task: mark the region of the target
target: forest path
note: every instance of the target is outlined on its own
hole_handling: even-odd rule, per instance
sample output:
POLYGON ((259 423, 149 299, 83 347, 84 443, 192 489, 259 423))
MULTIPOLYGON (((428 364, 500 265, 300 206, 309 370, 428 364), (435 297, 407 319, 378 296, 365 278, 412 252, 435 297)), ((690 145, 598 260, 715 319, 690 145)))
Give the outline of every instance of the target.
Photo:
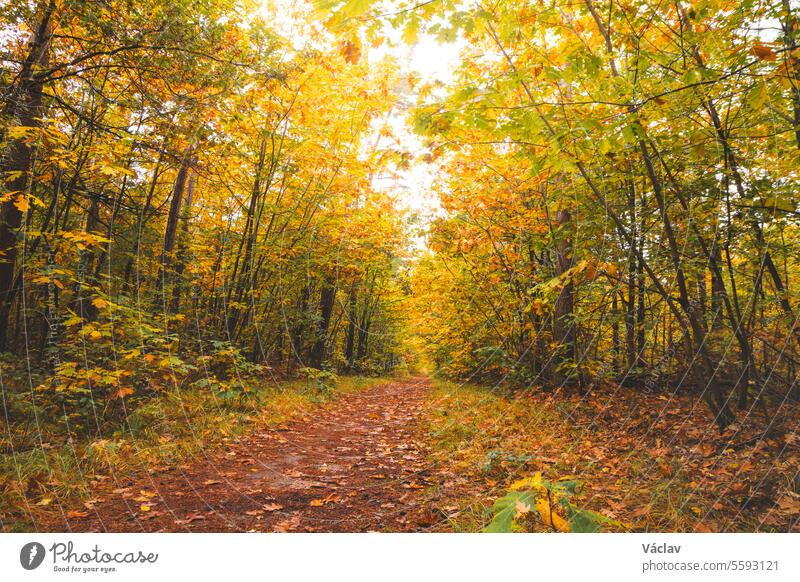
POLYGON ((184 469, 177 468, 94 495, 99 499, 91 511, 75 512, 61 523, 39 524, 39 530, 132 532, 177 531, 316 531, 329 532, 421 530, 432 521, 420 503, 430 472, 414 435, 414 425, 431 384, 427 378, 415 378, 387 382, 357 393, 346 395, 309 417, 280 428, 263 429, 241 439, 224 451, 201 459, 184 469))

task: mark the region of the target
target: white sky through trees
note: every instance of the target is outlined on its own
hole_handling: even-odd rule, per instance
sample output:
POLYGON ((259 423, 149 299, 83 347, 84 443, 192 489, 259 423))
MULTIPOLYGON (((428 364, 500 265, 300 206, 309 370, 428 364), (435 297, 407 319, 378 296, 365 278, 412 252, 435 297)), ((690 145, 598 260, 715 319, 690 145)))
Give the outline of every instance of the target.
MULTIPOLYGON (((400 69, 402 81, 397 88, 397 103, 390 116, 373 122, 376 135, 364 141, 377 149, 389 148, 411 154, 410 162, 406 167, 393 169, 373 178, 375 187, 395 195, 403 207, 415 214, 422 226, 441 210, 435 190, 436 164, 425 163, 424 158, 429 153, 420 138, 413 133, 409 121, 410 110, 417 102, 419 88, 433 84, 449 85, 458 64, 463 43, 461 39, 453 43, 440 43, 433 36, 421 33, 417 42, 410 46, 402 40, 400 32, 387 26, 383 43, 366 51, 366 56, 373 64, 390 57, 400 69), (392 136, 377 136, 383 126, 390 127, 392 136)), ((285 37, 298 49, 328 42, 331 38, 323 23, 308 17, 307 12, 313 9, 307 0, 262 0, 261 16, 268 18, 285 37), (299 23, 311 20, 311 28, 299 23)))

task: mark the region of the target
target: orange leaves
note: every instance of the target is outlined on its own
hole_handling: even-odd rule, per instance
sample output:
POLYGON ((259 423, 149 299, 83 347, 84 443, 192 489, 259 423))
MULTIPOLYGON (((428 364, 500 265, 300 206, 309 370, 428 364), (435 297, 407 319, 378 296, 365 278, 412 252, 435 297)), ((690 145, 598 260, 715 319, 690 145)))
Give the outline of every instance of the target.
POLYGON ((100 297, 96 297, 91 301, 92 305, 93 305, 99 309, 103 309, 111 305, 109 301, 100 297))
POLYGON ((356 39, 352 39, 339 42, 339 50, 346 62, 353 64, 357 63, 361 54, 361 49, 360 42, 356 39))
MULTIPOLYGON (((0 202, 4 203, 8 200, 11 200, 13 204, 20 212, 25 213, 31 208, 31 204, 41 207, 45 206, 44 202, 36 196, 23 191, 11 191, 0 194, 0 202)), ((15 174, 15 172, 8 172, 8 174, 15 174)))
POLYGON ((30 204, 27 197, 22 196, 18 196, 14 201, 14 205, 19 211, 24 213, 28 211, 30 207, 30 204))
POLYGON ((279 533, 284 533, 292 531, 298 528, 301 522, 301 517, 299 513, 296 513, 287 519, 277 523, 271 531, 279 533))
POLYGON ((335 503, 339 501, 339 498, 334 494, 330 494, 323 498, 314 499, 310 502, 310 506, 315 507, 322 507, 326 505, 335 503))
POLYGON ((123 398, 130 395, 134 394, 134 390, 129 387, 121 387, 111 395, 112 398, 123 398))
POLYGON ((192 523, 196 521, 205 520, 206 516, 198 513, 191 513, 184 519, 178 519, 173 522, 177 525, 187 525, 192 523))
POLYGON ((569 531, 569 524, 559 515, 554 511, 546 497, 540 497, 536 502, 535 506, 543 524, 550 527, 556 531, 565 532, 569 531))
POLYGON ((244 511, 245 515, 256 517, 260 520, 265 512, 274 512, 283 509, 283 505, 276 503, 266 503, 259 508, 252 510, 244 511))
POLYGON ((762 60, 768 61, 772 61, 776 60, 776 54, 774 50, 769 45, 759 42, 754 44, 750 49, 750 53, 758 58, 762 60))

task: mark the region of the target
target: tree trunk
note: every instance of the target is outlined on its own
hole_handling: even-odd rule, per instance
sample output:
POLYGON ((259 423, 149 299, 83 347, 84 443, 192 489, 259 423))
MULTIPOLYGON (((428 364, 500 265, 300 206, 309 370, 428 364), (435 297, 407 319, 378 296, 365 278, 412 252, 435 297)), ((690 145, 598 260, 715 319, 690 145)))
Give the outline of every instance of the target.
POLYGON ((172 266, 178 227, 184 192, 193 161, 192 146, 184 155, 173 186, 160 259, 160 266, 158 278, 156 284, 160 300, 162 293, 166 293, 168 272, 172 266))
POLYGON ((345 358, 347 362, 348 369, 352 370, 354 366, 354 355, 356 328, 357 312, 357 296, 355 290, 355 284, 349 294, 349 298, 348 303, 349 307, 348 312, 348 317, 349 321, 345 348, 345 358))
POLYGON ((190 171, 187 183, 186 192, 186 197, 181 218, 181 231, 177 243, 177 251, 175 261, 175 280, 172 291, 172 299, 171 312, 176 313, 179 311, 181 295, 185 287, 183 280, 183 276, 188 258, 188 232, 191 215, 191 210, 196 179, 195 173, 190 171))
MULTIPOLYGON (((22 223, 23 211, 15 204, 28 191, 34 153, 34 144, 25 139, 3 136, 7 143, 6 150, 0 158, 0 174, 13 176, 7 183, 7 191, 20 193, 0 205, 0 352, 6 349, 9 318, 16 291, 14 281, 17 253, 17 234, 22 223)), ((3 121, 13 126, 38 127, 43 113, 43 79, 37 71, 48 63, 53 29, 55 2, 51 0, 44 9, 39 25, 29 44, 29 50, 18 77, 18 84, 10 91, 2 113, 3 121)))
POLYGON ((332 280, 326 278, 322 286, 320 297, 320 318, 319 320, 316 339, 311 351, 309 360, 310 366, 319 369, 322 367, 325 355, 325 350, 327 343, 327 336, 334 305, 335 297, 335 287, 332 280))
MULTIPOLYGON (((553 340, 559 343, 560 363, 576 362, 575 353, 576 349, 575 340, 575 324, 573 319, 574 301, 574 284, 571 278, 562 286, 554 303, 553 328, 553 340)), ((572 266, 571 213, 567 210, 558 210, 555 216, 556 228, 558 232, 555 253, 556 276, 563 276, 572 266)), ((561 373, 555 373, 555 381, 559 383, 564 380, 561 373)))

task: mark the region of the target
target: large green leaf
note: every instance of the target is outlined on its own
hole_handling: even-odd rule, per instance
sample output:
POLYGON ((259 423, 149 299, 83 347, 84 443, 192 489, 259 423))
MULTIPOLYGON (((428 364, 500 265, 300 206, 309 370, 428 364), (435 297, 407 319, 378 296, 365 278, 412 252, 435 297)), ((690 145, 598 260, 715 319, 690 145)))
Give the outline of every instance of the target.
POLYGON ((529 491, 514 491, 496 500, 493 507, 494 516, 491 522, 483 531, 486 533, 510 533, 513 529, 514 521, 518 514, 523 514, 532 510, 535 506, 535 496, 533 492, 529 491))

